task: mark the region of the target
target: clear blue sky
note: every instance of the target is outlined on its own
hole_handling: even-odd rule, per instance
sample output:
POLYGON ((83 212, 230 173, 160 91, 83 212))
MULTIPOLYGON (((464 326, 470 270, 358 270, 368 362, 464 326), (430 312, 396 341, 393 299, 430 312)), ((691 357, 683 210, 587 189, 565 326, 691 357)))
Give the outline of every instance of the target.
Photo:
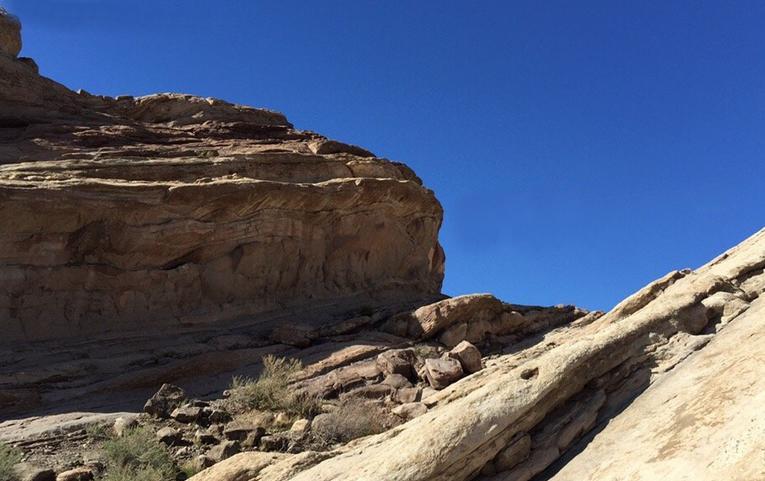
POLYGON ((446 293, 492 292, 509 302, 545 304, 570 303, 604 310, 646 283, 674 268, 696 267, 764 226, 765 200, 765 2, 598 1, 482 1, 222 1, 1 0, 24 24, 24 55, 36 58, 43 74, 74 88, 109 95, 180 91, 283 111, 296 126, 369 148, 380 156, 403 161, 412 166, 443 203, 446 214, 441 237, 448 258, 444 289, 446 293))

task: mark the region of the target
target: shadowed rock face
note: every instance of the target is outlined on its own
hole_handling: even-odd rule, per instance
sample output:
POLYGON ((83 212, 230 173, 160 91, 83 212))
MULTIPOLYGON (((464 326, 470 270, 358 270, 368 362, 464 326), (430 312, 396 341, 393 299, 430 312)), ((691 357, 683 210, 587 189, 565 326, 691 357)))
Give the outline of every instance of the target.
MULTIPOLYGON (((9 55, 0 55, 0 315, 4 341, 46 339, 237 320, 248 322, 278 310, 282 315, 310 310, 312 318, 336 314, 364 306, 375 307, 430 298, 440 292, 445 258, 437 240, 443 212, 436 198, 406 166, 376 157, 366 150, 295 129, 282 114, 216 100, 176 94, 112 98, 74 92, 41 76, 28 64, 9 55)), ((11 19, 1 17, 0 40, 3 51, 13 50, 11 19)))
POLYGON ((0 54, 4 54, 15 58, 19 53, 21 49, 21 26, 19 22, 16 18, 9 14, 0 6, 0 54))

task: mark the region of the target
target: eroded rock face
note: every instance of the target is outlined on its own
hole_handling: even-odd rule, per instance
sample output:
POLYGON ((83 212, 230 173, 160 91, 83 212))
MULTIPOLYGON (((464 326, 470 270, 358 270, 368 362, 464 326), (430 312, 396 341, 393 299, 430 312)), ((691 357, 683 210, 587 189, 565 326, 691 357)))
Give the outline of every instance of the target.
POLYGON ((21 49, 21 25, 17 18, 11 15, 0 6, 0 54, 16 57, 19 53, 21 49))
MULTIPOLYGON (((22 61, 0 55, 0 319, 3 325, 3 341, 48 339, 219 322, 294 315, 291 321, 310 310, 313 319, 357 309, 411 301, 439 294, 445 260, 437 239, 443 213, 437 199, 405 165, 378 158, 366 150, 294 128, 282 114, 230 104, 219 100, 174 94, 112 98, 74 92, 38 75, 22 61)), ((2 26, 2 49, 12 49, 13 30, 2 26)))

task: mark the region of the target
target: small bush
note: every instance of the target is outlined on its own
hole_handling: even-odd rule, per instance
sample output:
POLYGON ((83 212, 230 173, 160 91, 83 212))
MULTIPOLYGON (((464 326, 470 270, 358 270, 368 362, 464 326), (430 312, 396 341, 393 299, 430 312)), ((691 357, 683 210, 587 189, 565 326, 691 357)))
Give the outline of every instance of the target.
POLYGON ((181 464, 180 467, 180 471, 184 479, 190 478, 200 472, 203 468, 198 462, 194 461, 188 461, 181 464))
POLYGON ((263 371, 257 379, 238 377, 234 378, 230 389, 231 393, 228 400, 230 410, 237 412, 242 412, 253 409, 275 411, 285 411, 291 414, 302 416, 311 416, 320 412, 320 404, 318 399, 305 393, 297 392, 290 388, 289 383, 302 368, 302 363, 297 359, 278 358, 269 354, 263 358, 263 371))
POLYGON ((18 479, 13 467, 22 460, 22 455, 19 450, 0 442, 0 481, 17 481, 18 479))
POLYGON ((160 444, 152 432, 144 428, 136 428, 125 433, 122 437, 109 440, 104 445, 104 452, 106 461, 107 473, 104 481, 175 481, 177 470, 170 454, 164 446, 160 444))
POLYGON ((334 411, 322 416, 321 423, 315 422, 311 429, 314 437, 314 442, 321 446, 327 447, 336 444, 344 444, 354 439, 369 435, 381 433, 401 423, 399 418, 380 406, 368 403, 350 402, 339 405, 334 411))

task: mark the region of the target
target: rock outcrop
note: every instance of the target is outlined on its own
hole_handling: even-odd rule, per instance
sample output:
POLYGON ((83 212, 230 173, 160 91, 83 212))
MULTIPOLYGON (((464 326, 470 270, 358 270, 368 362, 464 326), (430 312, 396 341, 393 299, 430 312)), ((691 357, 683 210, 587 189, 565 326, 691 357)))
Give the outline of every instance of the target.
POLYGON ((725 479, 739 481, 759 479, 765 471, 761 381, 765 372, 763 335, 763 296, 765 289, 765 229, 698 270, 672 272, 636 294, 600 318, 582 318, 563 329, 549 332, 542 341, 488 361, 485 369, 423 400, 430 410, 403 425, 328 453, 303 452, 262 469, 253 481, 347 480, 456 481, 472 479, 503 481, 598 479, 725 479), (608 422, 608 426, 588 445, 589 437, 608 422), (580 449, 581 453, 560 469, 580 449))
POLYGON ((5 55, 16 58, 21 50, 21 26, 20 22, 1 7, 0 8, 0 55, 5 55))
POLYGON ((435 197, 406 165, 381 159, 361 148, 328 139, 311 132, 296 130, 282 114, 232 104, 214 99, 173 94, 113 98, 73 92, 41 76, 15 56, 18 24, 8 16, 1 16, 0 47, 10 55, 0 56, 0 319, 4 341, 52 339, 236 321, 247 323, 277 315, 291 322, 310 310, 310 319, 323 319, 363 307, 367 309, 431 299, 440 293, 445 257, 437 240, 443 212, 435 197))
POLYGON ((438 481, 711 480, 751 481, 765 478, 765 229, 697 270, 673 271, 635 293, 606 314, 567 306, 540 307, 505 303, 487 293, 445 298, 439 293, 445 260, 437 239, 442 216, 440 204, 410 169, 360 148, 294 128, 282 114, 211 99, 175 94, 112 98, 74 92, 39 75, 33 61, 19 57, 20 23, 0 9, 0 440, 16 476, 33 479, 98 479, 126 465, 92 456, 109 438, 159 453, 169 480, 180 470, 197 472, 192 481, 438 481))

